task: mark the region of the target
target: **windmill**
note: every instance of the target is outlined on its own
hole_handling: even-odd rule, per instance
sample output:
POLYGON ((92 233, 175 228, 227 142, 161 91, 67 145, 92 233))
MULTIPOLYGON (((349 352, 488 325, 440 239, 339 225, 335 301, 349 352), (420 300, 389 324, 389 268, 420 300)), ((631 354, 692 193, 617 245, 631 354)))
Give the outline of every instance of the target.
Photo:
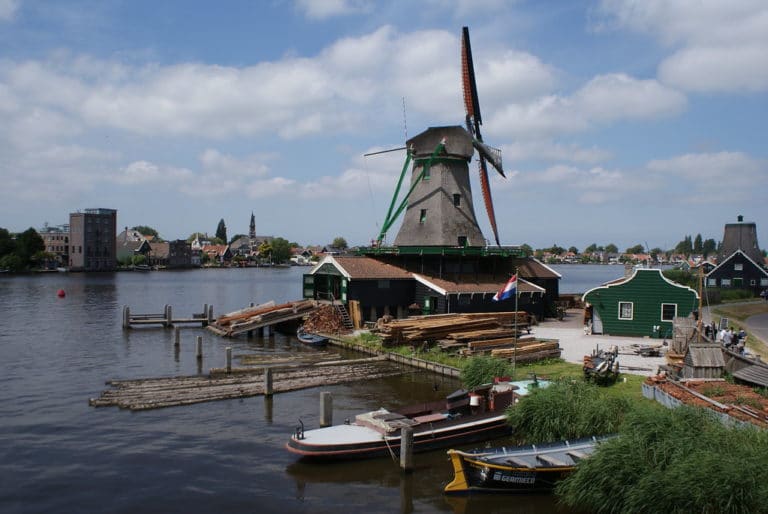
POLYGON ((503 176, 500 151, 484 144, 480 130, 482 124, 472 59, 468 28, 464 26, 462 42, 462 72, 464 97, 466 110, 466 129, 461 126, 431 127, 406 142, 407 157, 386 217, 377 241, 380 246, 387 232, 399 215, 404 211, 403 222, 393 244, 398 247, 485 247, 485 239, 478 225, 474 210, 469 175, 469 163, 477 150, 479 157, 480 182, 485 205, 496 243, 500 246, 487 169, 488 161, 503 176), (411 185, 398 205, 397 201, 408 167, 413 162, 411 185))

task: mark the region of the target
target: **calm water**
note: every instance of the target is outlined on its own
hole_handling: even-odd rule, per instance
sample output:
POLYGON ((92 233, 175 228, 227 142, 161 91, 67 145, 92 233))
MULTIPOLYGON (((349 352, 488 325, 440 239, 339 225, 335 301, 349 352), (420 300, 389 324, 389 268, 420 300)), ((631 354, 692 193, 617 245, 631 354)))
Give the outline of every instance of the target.
MULTIPOLYGON (((333 465, 312 465, 299 462, 282 447, 301 417, 308 428, 317 426, 320 391, 333 392, 335 423, 362 411, 446 395, 460 386, 457 382, 414 371, 392 379, 277 394, 271 401, 259 397, 132 413, 114 408, 91 408, 87 400, 103 392, 106 380, 196 374, 224 364, 225 347, 232 346, 234 354, 292 354, 317 350, 303 347, 291 335, 225 340, 199 328, 183 328, 181 351, 174 351, 173 331, 160 328, 121 330, 122 305, 129 305, 134 312, 160 312, 165 303, 173 306, 175 316, 188 316, 207 303, 214 305, 215 315, 269 300, 280 302, 300 299, 303 268, 100 274, 54 274, 0 277, 0 512, 126 512, 235 512, 416 512, 551 512, 556 509, 552 497, 445 498, 441 489, 453 477, 444 451, 416 455, 417 471, 404 477, 390 459, 333 465), (194 339, 203 336, 204 362, 200 369, 194 354, 194 339), (65 289, 66 298, 57 298, 57 289, 65 289)), ((570 278, 579 265, 559 268, 563 276, 561 291, 571 291, 570 278)), ((589 276, 590 288, 615 276, 597 280, 589 276)), ((615 268, 620 276, 622 267, 596 266, 586 268, 615 268)), ((586 290, 577 280, 574 291, 586 290)))

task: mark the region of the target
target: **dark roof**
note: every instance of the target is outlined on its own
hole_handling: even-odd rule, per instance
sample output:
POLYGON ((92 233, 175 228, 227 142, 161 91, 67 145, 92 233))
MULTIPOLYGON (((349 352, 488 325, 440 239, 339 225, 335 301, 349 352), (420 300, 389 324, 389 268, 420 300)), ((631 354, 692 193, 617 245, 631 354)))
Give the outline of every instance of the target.
MULTIPOLYGON (((468 280, 457 282, 442 279, 418 274, 412 274, 415 279, 433 289, 443 294, 472 293, 494 294, 504 287, 506 280, 491 276, 481 277, 472 277, 476 280, 468 280)), ((537 293, 544 294, 546 290, 521 278, 518 283, 518 293, 537 293)))
POLYGON ((687 365, 690 358, 690 365, 697 367, 704 367, 708 368, 717 367, 724 367, 725 363, 720 345, 707 343, 699 344, 691 343, 688 348, 688 354, 685 359, 687 365))
POLYGON ((768 387, 768 366, 761 364, 755 364, 733 372, 732 375, 740 380, 763 387, 768 387))
POLYGON ((538 260, 534 258, 522 259, 518 267, 518 273, 521 278, 557 279, 561 278, 561 275, 553 269, 538 260))
POLYGON ((412 274, 398 267, 384 263, 369 257, 353 256, 344 256, 337 255, 327 257, 319 264, 328 263, 333 263, 347 276, 352 280, 357 279, 413 279, 412 274))

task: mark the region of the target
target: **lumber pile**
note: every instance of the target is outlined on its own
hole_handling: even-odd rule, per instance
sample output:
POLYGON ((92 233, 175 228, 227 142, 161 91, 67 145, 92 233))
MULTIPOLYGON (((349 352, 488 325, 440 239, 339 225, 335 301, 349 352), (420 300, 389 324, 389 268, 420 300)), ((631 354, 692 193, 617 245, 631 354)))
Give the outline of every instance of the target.
POLYGON ((502 313, 479 313, 451 314, 413 317, 400 320, 379 321, 375 330, 379 333, 385 346, 400 345, 414 345, 448 339, 465 344, 465 340, 478 339, 497 338, 505 335, 513 335, 516 318, 518 323, 518 329, 528 328, 528 314, 524 312, 504 312, 502 313), (468 337, 464 334, 474 334, 468 337))
POLYGON ((305 320, 303 324, 305 330, 310 333, 319 334, 336 334, 350 332, 344 325, 343 319, 338 309, 332 305, 323 305, 312 312, 305 320))
POLYGON ((559 358, 561 354, 558 340, 547 340, 533 339, 529 341, 522 341, 510 348, 495 349, 491 350, 491 356, 510 360, 516 362, 531 362, 551 358, 559 358))
POLYGON ((230 337, 261 326, 267 326, 287 318, 306 315, 316 308, 316 302, 312 300, 302 300, 275 305, 274 302, 270 302, 228 313, 217 318, 208 328, 219 335, 230 337))

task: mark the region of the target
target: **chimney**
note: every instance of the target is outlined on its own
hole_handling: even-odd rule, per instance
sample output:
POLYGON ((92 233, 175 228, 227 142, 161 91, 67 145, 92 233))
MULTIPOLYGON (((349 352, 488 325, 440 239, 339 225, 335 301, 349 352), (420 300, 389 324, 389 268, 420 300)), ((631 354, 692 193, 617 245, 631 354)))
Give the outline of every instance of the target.
POLYGON ((737 220, 739 223, 743 222, 744 217, 742 216, 744 215, 739 215, 737 216, 737 220))

